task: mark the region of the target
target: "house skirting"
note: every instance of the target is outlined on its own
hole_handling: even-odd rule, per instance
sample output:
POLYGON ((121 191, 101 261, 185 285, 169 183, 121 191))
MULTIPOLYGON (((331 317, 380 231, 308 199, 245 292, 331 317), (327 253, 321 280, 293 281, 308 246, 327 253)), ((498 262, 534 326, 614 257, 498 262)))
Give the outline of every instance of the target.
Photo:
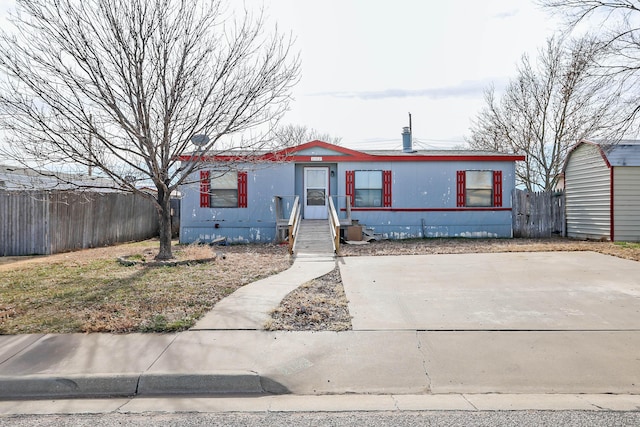
MULTIPOLYGON (((460 237, 465 238, 512 238, 512 222, 510 210, 480 212, 475 211, 415 212, 395 212, 369 211, 353 212, 352 218, 381 236, 388 239, 460 237)), ((267 243, 276 241, 276 226, 275 222, 212 221, 207 223, 181 227, 180 234, 180 243, 187 244, 197 242, 208 243, 223 237, 230 243, 267 243)))
POLYGON ((198 242, 205 243, 209 243, 219 238, 226 238, 229 243, 268 243, 276 241, 276 227, 275 223, 247 224, 237 224, 229 225, 222 223, 216 229, 214 224, 208 225, 181 227, 180 234, 180 244, 189 244, 198 242))

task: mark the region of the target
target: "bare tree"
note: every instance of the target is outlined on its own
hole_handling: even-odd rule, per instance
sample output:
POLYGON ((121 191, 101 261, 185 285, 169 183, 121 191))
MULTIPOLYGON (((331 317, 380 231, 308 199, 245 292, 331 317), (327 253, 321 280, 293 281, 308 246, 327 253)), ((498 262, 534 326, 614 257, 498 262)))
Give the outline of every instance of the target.
POLYGON ((485 94, 486 106, 478 115, 471 128, 471 136, 467 143, 474 149, 487 149, 526 154, 526 162, 516 165, 517 182, 524 185, 528 190, 548 190, 553 189, 569 148, 583 137, 607 137, 620 134, 624 127, 616 117, 624 105, 620 90, 608 79, 595 73, 602 46, 592 38, 585 37, 577 40, 566 40, 562 38, 551 38, 540 52, 536 63, 532 63, 528 56, 524 55, 518 68, 516 78, 511 80, 501 98, 497 100, 494 88, 488 89, 485 94))
POLYGON ((291 147, 315 140, 319 140, 339 146, 342 139, 341 137, 333 137, 326 133, 321 133, 314 129, 301 125, 296 125, 291 124, 278 127, 275 131, 274 139, 279 146, 291 147))
POLYGON ((640 110, 640 47, 640 2, 633 0, 538 0, 539 4, 551 11, 562 15, 566 18, 567 30, 573 30, 577 25, 582 24, 590 30, 594 29, 603 46, 606 46, 608 53, 607 59, 601 62, 601 72, 611 79, 615 79, 625 86, 625 92, 631 95, 629 100, 636 106, 629 111, 629 116, 625 118, 630 122, 635 121, 640 110))
POLYGON ((1 148, 2 154, 31 167, 60 167, 67 172, 74 165, 112 179, 114 188, 137 192, 136 183, 153 182, 158 195, 141 194, 154 200, 160 223, 160 259, 171 259, 170 194, 200 165, 197 161, 180 165, 179 155, 187 153, 212 155, 236 149, 257 150, 271 142, 263 134, 269 133, 287 108, 291 89, 299 77, 299 59, 291 50, 291 39, 275 31, 267 33, 263 16, 244 12, 238 14, 224 8, 221 0, 17 0, 17 13, 12 20, 16 30, 0 35, 0 68, 5 78, 0 84, 0 122, 10 137, 1 148), (241 132, 256 128, 267 129, 248 138, 241 132))

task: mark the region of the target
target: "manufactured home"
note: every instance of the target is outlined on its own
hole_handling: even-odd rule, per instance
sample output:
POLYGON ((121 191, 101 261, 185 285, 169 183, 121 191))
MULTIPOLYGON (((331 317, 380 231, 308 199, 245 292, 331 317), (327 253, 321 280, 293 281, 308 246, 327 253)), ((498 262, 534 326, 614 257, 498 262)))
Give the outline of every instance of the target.
POLYGON ((640 167, 640 140, 624 140, 617 142, 602 141, 598 142, 582 140, 572 148, 568 154, 564 167, 564 176, 566 200, 566 222, 567 236, 579 239, 596 239, 616 241, 640 241, 640 167))
POLYGON ((320 141, 314 141, 279 151, 243 156, 182 156, 182 162, 201 162, 199 169, 190 176, 180 190, 182 194, 180 243, 207 242, 222 238, 232 242, 270 242, 278 239, 278 224, 288 217, 298 199, 303 219, 326 219, 330 204, 339 212, 341 225, 360 224, 381 237, 392 239, 426 237, 512 237, 511 194, 515 186, 515 162, 524 160, 523 156, 499 153, 462 150, 414 151, 409 143, 404 142, 402 150, 358 151, 320 141))

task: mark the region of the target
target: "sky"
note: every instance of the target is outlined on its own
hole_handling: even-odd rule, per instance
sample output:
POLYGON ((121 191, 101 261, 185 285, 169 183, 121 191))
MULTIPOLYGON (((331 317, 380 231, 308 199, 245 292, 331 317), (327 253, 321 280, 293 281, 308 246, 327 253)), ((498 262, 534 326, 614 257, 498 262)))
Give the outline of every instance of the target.
MULTIPOLYGON (((264 6, 269 23, 295 38, 294 51, 299 52, 302 60, 301 80, 293 90, 293 99, 282 123, 305 126, 341 139, 342 146, 357 149, 402 149, 401 128, 409 125, 409 112, 412 116, 414 149, 447 149, 461 146, 473 120, 484 105, 483 91, 492 85, 499 92, 516 73, 516 66, 525 52, 535 57, 537 51, 557 28, 557 21, 530 0, 303 0, 244 0, 248 9, 264 6)), ((13 0, 0 0, 0 26, 13 4, 13 0)))
POLYGON ((295 0, 275 0, 264 2, 270 19, 276 20, 281 31, 290 31, 296 39, 295 45, 302 57, 302 79, 293 92, 294 100, 284 122, 306 126, 342 139, 342 145, 356 149, 400 149, 402 127, 409 124, 408 113, 412 115, 414 149, 447 149, 463 144, 472 121, 484 105, 483 91, 493 85, 499 92, 515 74, 517 65, 524 53, 534 56, 547 38, 557 30, 557 21, 530 0, 467 0, 445 1, 423 0, 329 0, 317 1, 295 0))

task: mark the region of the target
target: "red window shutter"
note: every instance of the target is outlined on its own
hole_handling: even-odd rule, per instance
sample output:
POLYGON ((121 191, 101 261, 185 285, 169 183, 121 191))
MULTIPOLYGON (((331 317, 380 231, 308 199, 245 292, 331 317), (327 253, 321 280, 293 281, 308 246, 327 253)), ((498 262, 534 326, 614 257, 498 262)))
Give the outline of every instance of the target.
POLYGON ((354 187, 355 181, 355 172, 353 171, 346 171, 345 184, 345 195, 350 198, 351 206, 354 206, 355 200, 354 201, 355 195, 354 187))
POLYGON ((502 207, 502 171, 493 171, 493 188, 494 198, 493 203, 494 207, 502 207))
POLYGON ((238 175, 238 208, 247 208, 248 204, 247 193, 247 171, 243 172, 238 172, 237 177, 238 175))
POLYGON ((386 169, 383 173, 383 207, 392 207, 392 171, 386 169))
POLYGON ((210 175, 209 171, 200 171, 200 207, 205 208, 210 207, 210 175))
POLYGON ((465 171, 457 171, 457 207, 464 207, 465 203, 466 175, 465 171))

